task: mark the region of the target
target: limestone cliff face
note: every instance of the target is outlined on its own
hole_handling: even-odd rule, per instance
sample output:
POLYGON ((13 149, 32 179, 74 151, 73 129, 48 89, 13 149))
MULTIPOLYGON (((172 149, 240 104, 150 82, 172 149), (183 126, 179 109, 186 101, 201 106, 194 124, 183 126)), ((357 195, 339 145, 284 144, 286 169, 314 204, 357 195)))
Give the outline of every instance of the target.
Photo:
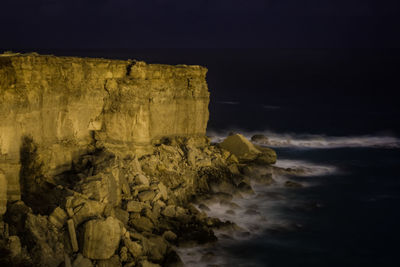
POLYGON ((148 64, 142 62, 84 58, 45 56, 34 54, 24 55, 0 55, 0 175, 2 171, 7 179, 8 200, 14 200, 20 197, 19 175, 24 171, 24 164, 31 168, 36 168, 41 174, 48 177, 69 169, 74 159, 99 147, 104 147, 110 150, 144 155, 152 152, 152 145, 165 136, 201 136, 205 134, 208 117, 209 94, 205 78, 207 70, 203 67, 181 65, 175 66, 148 64), (26 159, 27 152, 36 157, 26 159))

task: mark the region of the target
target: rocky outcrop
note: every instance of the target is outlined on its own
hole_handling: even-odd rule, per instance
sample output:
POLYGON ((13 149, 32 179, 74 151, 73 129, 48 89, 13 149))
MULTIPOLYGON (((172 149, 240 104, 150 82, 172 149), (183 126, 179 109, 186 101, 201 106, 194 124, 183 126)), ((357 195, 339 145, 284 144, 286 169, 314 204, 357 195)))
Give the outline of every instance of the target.
POLYGON ((258 146, 253 144, 242 135, 240 134, 234 134, 227 137, 224 141, 220 143, 220 147, 227 150, 236 156, 240 161, 244 162, 255 161, 261 164, 275 164, 277 156, 275 151, 269 148, 265 147, 258 146))
POLYGON ((263 147, 256 147, 242 136, 236 136, 234 142, 225 147, 229 140, 220 145, 212 145, 205 135, 208 113, 208 92, 205 80, 206 69, 198 66, 182 66, 148 65, 142 62, 98 59, 64 58, 32 55, 9 55, 0 58, 0 251, 7 253, 0 263, 8 267, 14 263, 27 266, 183 266, 174 248, 178 246, 189 246, 217 241, 214 229, 228 228, 235 229, 234 224, 209 217, 190 203, 195 200, 216 200, 222 204, 229 204, 233 197, 254 193, 248 179, 243 175, 251 168, 245 164, 268 164, 276 161, 276 153, 263 147), (243 151, 245 157, 236 151, 243 151))
POLYGON ((152 143, 157 142, 164 136, 201 136, 205 134, 208 117, 208 109, 209 95, 205 78, 207 70, 203 67, 182 65, 174 66, 151 64, 130 60, 116 60, 46 56, 39 55, 34 54, 4 54, 0 56, 0 167, 5 173, 8 183, 8 198, 12 200, 20 199, 19 175, 29 171, 32 180, 42 178, 48 181, 54 175, 69 170, 80 155, 90 152, 99 147, 104 147, 119 153, 134 153, 138 155, 152 153, 152 143))

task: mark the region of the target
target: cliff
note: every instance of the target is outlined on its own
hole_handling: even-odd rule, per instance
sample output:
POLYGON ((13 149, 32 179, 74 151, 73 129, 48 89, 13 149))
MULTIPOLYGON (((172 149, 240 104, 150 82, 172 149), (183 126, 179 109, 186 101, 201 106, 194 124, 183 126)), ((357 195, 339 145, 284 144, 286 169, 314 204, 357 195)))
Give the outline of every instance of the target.
MULTIPOLYGON (((82 58, 8 54, 0 56, 0 266, 156 266, 183 266, 175 247, 190 246, 217 241, 213 229, 238 230, 234 224, 209 217, 193 205, 193 200, 234 206, 233 197, 254 193, 247 175, 252 176, 250 164, 270 164, 276 161, 276 153, 269 149, 254 146, 241 135, 230 136, 220 145, 211 143, 205 135, 208 117, 209 93, 205 79, 206 69, 198 66, 172 66, 147 64, 143 62, 82 58)), ((261 175, 259 181, 273 179, 268 175, 261 175)))
POLYGON ((49 177, 70 169, 74 161, 82 155, 101 147, 118 153, 142 155, 152 153, 152 144, 159 142, 161 138, 171 136, 204 136, 208 118, 209 93, 205 79, 207 70, 203 67, 181 65, 175 66, 152 64, 130 60, 116 60, 51 56, 32 54, 2 54, 0 58, 0 167, 7 180, 8 200, 20 199, 19 179, 21 170, 21 158, 26 150, 30 152, 35 151, 42 176, 49 177))

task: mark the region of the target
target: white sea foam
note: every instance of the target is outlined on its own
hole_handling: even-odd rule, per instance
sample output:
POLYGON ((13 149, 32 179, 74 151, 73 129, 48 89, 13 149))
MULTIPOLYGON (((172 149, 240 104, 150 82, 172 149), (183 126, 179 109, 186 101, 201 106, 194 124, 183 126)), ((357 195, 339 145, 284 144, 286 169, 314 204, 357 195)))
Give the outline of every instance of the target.
MULTIPOLYGON (((286 133, 280 134, 269 131, 249 132, 238 130, 234 130, 230 132, 238 132, 250 139, 255 134, 264 134, 268 139, 268 143, 258 143, 262 145, 264 144, 273 147, 283 147, 306 148, 320 148, 327 149, 331 148, 358 147, 368 147, 391 148, 400 148, 400 139, 392 136, 375 136, 371 135, 355 136, 344 136, 346 137, 338 136, 315 135, 307 134, 298 134, 286 133)), ((221 142, 228 134, 225 132, 212 132, 212 131, 207 134, 212 137, 212 142, 221 142)))
MULTIPOLYGON (((240 259, 232 259, 232 255, 228 255, 224 248, 233 246, 242 240, 252 239, 265 234, 265 231, 289 231, 298 229, 302 224, 287 218, 281 207, 317 208, 318 205, 314 203, 305 203, 294 198, 288 194, 289 189, 285 188, 284 184, 288 179, 285 174, 279 174, 275 173, 273 178, 277 183, 268 186, 252 183, 255 195, 248 195, 243 198, 234 198, 232 202, 236 207, 219 202, 205 203, 210 210, 206 211, 208 216, 218 218, 222 221, 230 221, 235 223, 240 228, 235 230, 215 230, 218 240, 217 244, 196 247, 194 248, 179 248, 178 252, 186 266, 208 266, 212 265, 225 266, 231 266, 232 262, 237 266, 250 266, 248 262, 239 265, 240 259)), ((307 176, 330 174, 338 170, 334 167, 325 165, 319 165, 305 161, 287 160, 279 160, 277 166, 283 168, 289 168, 299 170, 303 170, 302 174, 296 176, 305 176, 303 181, 301 181, 302 185, 306 187, 310 185, 307 180, 307 176)), ((269 171, 260 166, 265 172, 269 171)), ((255 266, 259 266, 254 262, 255 266)))
POLYGON ((318 176, 327 175, 335 173, 339 171, 338 168, 332 165, 328 165, 316 164, 310 162, 298 160, 281 159, 276 162, 275 166, 278 167, 287 169, 288 168, 302 171, 295 174, 298 176, 318 176))
MULTIPOLYGON (((215 230, 219 242, 215 244, 190 248, 178 248, 178 252, 186 266, 261 266, 254 262, 242 262, 240 258, 232 258, 236 256, 227 252, 226 248, 233 246, 242 240, 257 238, 258 236, 265 235, 266 231, 291 231, 303 227, 297 218, 289 217, 283 208, 304 209, 318 209, 324 205, 317 203, 301 201, 291 194, 291 189, 285 188, 285 182, 289 179, 286 172, 293 170, 296 175, 302 177, 300 182, 304 187, 313 186, 316 180, 307 179, 306 177, 331 175, 341 171, 334 166, 318 164, 301 160, 279 159, 275 166, 286 170, 284 171, 274 171, 274 179, 277 183, 267 186, 251 183, 256 195, 249 195, 242 198, 234 198, 233 202, 237 208, 219 202, 207 203, 209 210, 205 212, 211 217, 216 217, 223 221, 230 221, 239 226, 239 230, 215 230)), ((383 136, 333 137, 325 136, 289 134, 281 135, 270 132, 260 132, 269 138, 270 146, 281 147, 304 148, 329 148, 352 147, 383 147, 396 148, 400 147, 400 140, 394 137, 383 136)), ((220 142, 226 137, 228 133, 209 133, 213 142, 220 142)), ((257 132, 244 132, 245 137, 249 138, 257 132)), ((264 168, 265 173, 269 171, 264 168)), ((234 131, 242 133, 244 131, 234 131)))

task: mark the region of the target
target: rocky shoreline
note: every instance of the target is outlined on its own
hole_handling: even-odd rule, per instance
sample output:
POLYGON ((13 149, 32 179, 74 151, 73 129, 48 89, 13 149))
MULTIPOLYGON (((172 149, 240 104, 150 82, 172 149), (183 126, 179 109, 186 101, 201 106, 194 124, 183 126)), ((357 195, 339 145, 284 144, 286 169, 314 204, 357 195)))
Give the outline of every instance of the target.
MULTIPOLYGON (((160 143, 154 144, 154 153, 139 158, 134 155, 127 155, 123 158, 106 150, 99 150, 81 157, 74 164, 74 168, 68 172, 53 178, 54 183, 42 181, 40 177, 30 177, 23 190, 22 201, 9 202, 1 224, 1 258, 2 264, 14 266, 181 266, 182 262, 173 247, 193 246, 217 241, 214 229, 234 229, 238 227, 230 222, 223 222, 218 219, 208 217, 205 212, 197 209, 192 203, 218 200, 229 204, 233 197, 252 193, 251 185, 245 174, 251 172, 253 164, 273 164, 276 159, 276 154, 273 150, 265 149, 261 151, 240 135, 233 135, 221 144, 210 144, 207 138, 187 138, 183 137, 165 138, 160 143)), ((33 161, 25 171, 32 176, 38 173, 38 163, 33 161)), ((267 175, 263 179, 268 182, 272 178, 267 175)))
POLYGON ((265 184, 274 182, 272 174, 279 169, 272 167, 276 160, 276 153, 271 149, 254 145, 242 135, 234 134, 219 144, 213 144, 206 135, 209 95, 206 79, 207 68, 199 66, 149 64, 134 60, 118 60, 66 57, 57 57, 50 55, 4 53, 0 58, 0 266, 11 266, 179 266, 183 264, 176 251, 176 247, 189 247, 217 241, 215 230, 222 229, 238 230, 238 226, 231 222, 209 217, 204 211, 207 203, 216 202, 232 205, 232 199, 254 193, 249 177, 265 184), (265 166, 266 173, 258 173, 256 165, 265 166))

